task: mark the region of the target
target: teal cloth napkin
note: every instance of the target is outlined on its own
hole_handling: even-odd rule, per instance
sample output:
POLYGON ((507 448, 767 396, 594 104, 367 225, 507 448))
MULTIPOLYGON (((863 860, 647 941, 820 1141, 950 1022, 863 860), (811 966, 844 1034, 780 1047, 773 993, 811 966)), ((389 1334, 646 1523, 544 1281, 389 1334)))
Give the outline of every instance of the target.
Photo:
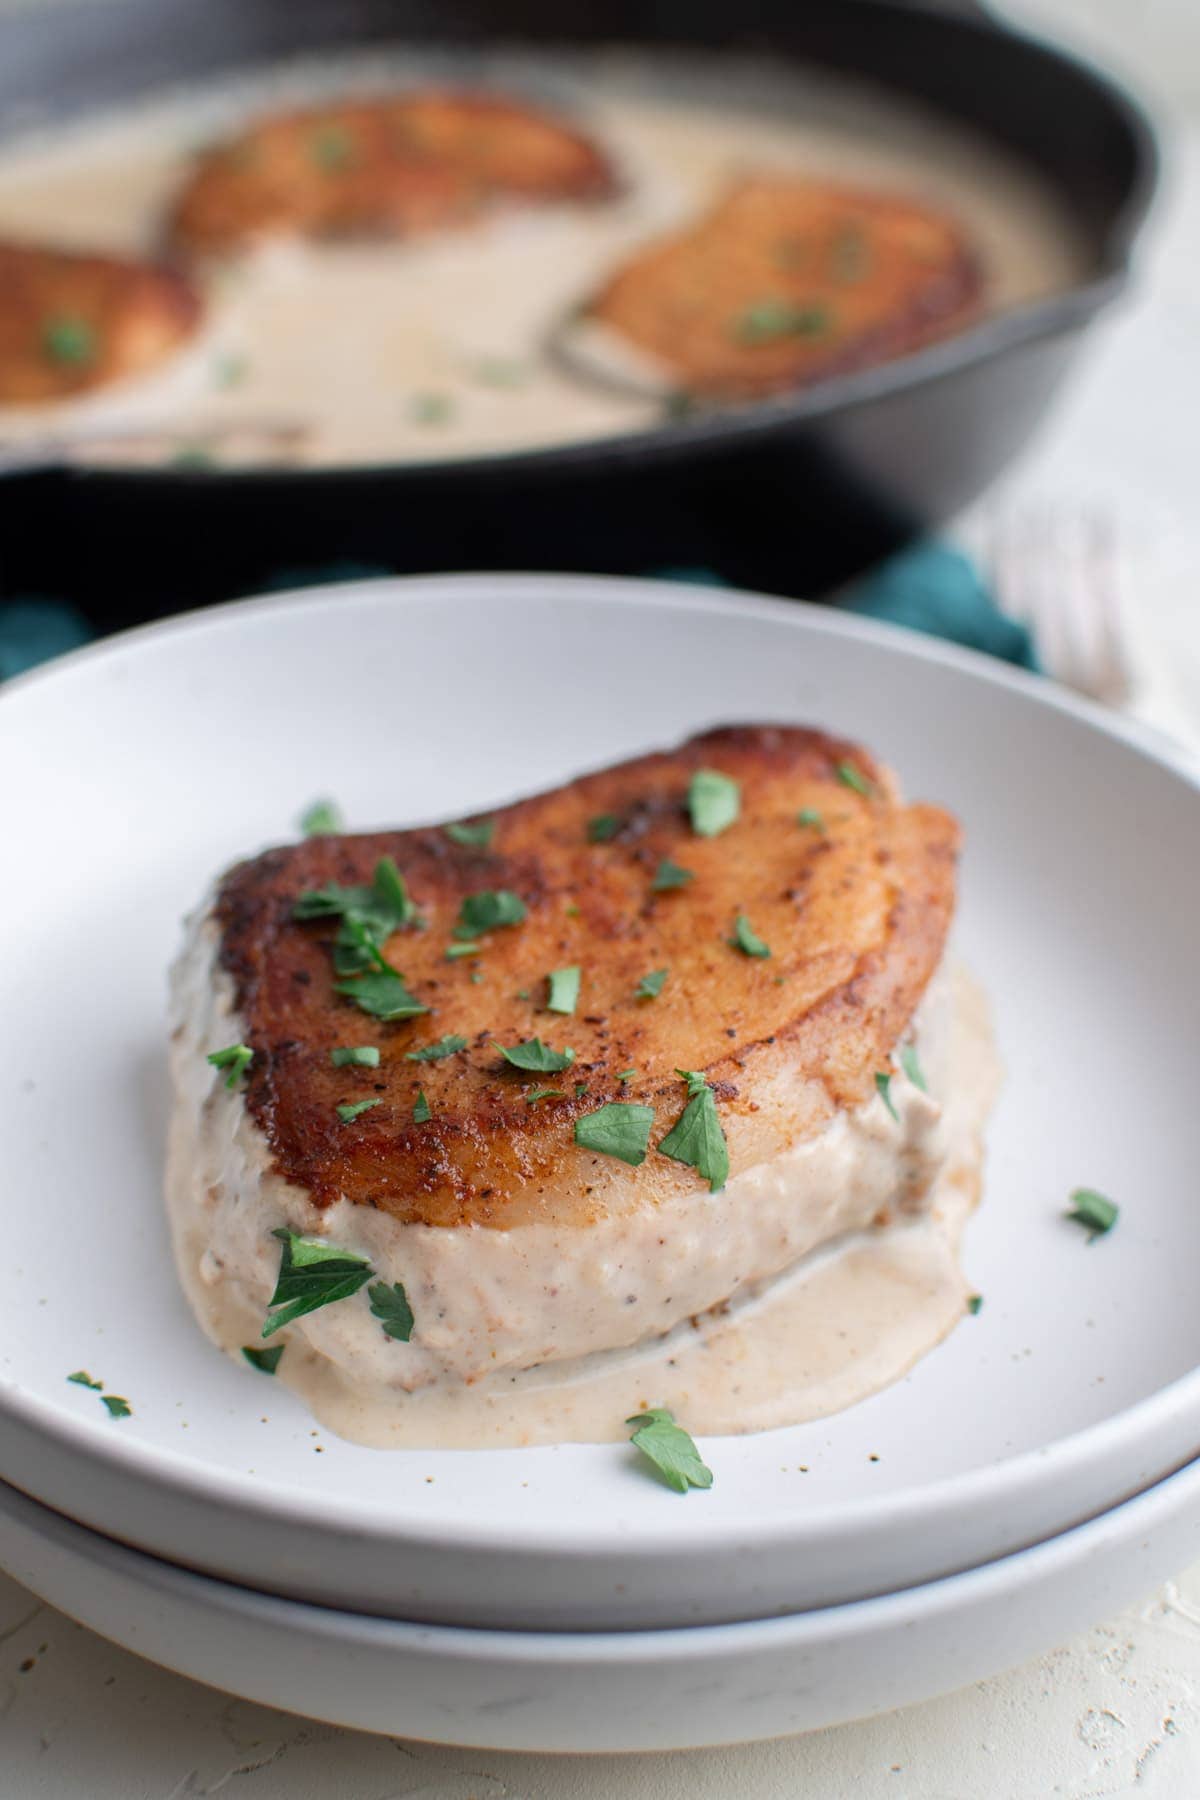
POLYGON ((845 609, 863 617, 884 620, 984 652, 1030 670, 1041 670, 1030 629, 1002 612, 970 559, 957 549, 939 542, 924 542, 904 550, 859 581, 841 600, 845 609))
POLYGON ((89 641, 93 634, 84 616, 69 604, 47 599, 28 599, 0 605, 0 681, 6 680, 89 641))
MULTIPOLYGON (((970 559, 949 545, 933 541, 909 547, 860 580, 838 600, 843 609, 864 617, 888 621, 985 652, 1030 670, 1040 668, 1030 631, 1002 613, 970 559)), ((87 641, 92 634, 85 618, 70 604, 48 599, 28 599, 0 605, 0 680, 9 678, 87 641)), ((382 568, 347 565, 315 571, 291 571, 270 584, 274 588, 317 585, 330 581, 386 574, 382 568)), ((721 578, 704 569, 671 568, 655 572, 662 578, 723 587, 721 578)))

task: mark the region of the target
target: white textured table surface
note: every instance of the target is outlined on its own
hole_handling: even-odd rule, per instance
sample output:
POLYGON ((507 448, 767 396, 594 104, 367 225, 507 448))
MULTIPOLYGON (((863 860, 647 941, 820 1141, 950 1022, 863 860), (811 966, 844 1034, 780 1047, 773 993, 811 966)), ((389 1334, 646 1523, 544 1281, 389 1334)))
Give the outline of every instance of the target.
MULTIPOLYGON (((435 1749, 316 1726, 200 1688, 104 1643, 0 1576, 0 1800, 187 1800, 221 1793, 237 1800, 727 1800, 774 1800, 801 1794, 816 1800, 1099 1800, 1132 1795, 1187 1800, 1200 1793, 1200 1566, 1138 1606, 1026 1667, 951 1697, 878 1720, 772 1744, 659 1757, 566 1759, 435 1749)), ((1016 472, 965 526, 975 542, 1000 511, 1046 500, 1101 508, 1116 530, 1122 597, 1137 680, 1135 709, 1200 747, 1200 536, 1194 423, 1200 400, 1200 126, 1178 127, 1168 188, 1134 300, 1104 337, 1049 430, 1016 472)), ((1188 110, 1200 103, 1200 9, 1193 0, 1055 0, 1052 6, 1026 0, 1025 15, 1064 16, 1102 43, 1139 28, 1128 47, 1188 110)))

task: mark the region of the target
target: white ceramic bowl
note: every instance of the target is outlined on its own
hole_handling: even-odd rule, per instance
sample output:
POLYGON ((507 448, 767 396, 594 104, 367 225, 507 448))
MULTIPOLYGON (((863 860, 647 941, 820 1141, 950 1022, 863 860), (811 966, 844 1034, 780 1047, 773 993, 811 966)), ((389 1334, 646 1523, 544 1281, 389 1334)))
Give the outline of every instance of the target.
POLYGON ((1200 1313, 1193 1300, 1200 1245, 1195 878, 1200 866, 1200 798, 1194 773, 1130 726, 1041 682, 928 640, 791 604, 647 583, 511 576, 377 583, 225 608, 143 631, 81 653, 0 693, 0 767, 21 772, 4 799, 5 880, 0 883, 0 1179, 10 1207, 0 1379, 0 1477, 93 1527, 195 1568, 300 1598, 439 1623, 560 1629, 653 1627, 757 1617, 909 1587, 1041 1540, 1143 1489, 1200 1448, 1200 1313), (951 805, 968 830, 959 944, 993 994, 1007 1079, 992 1133, 985 1202, 968 1236, 967 1267, 985 1307, 895 1387, 833 1420, 705 1446, 716 1485, 682 1499, 649 1481, 620 1445, 441 1453, 367 1451, 320 1433, 292 1396, 217 1354, 199 1335, 176 1288, 162 1216, 163 976, 184 912, 219 866, 291 831, 304 803, 332 792, 356 827, 464 814, 724 718, 809 720, 861 738, 900 769, 910 792, 951 805), (1112 1192, 1124 1207, 1117 1230, 1095 1245, 1061 1218, 1069 1189, 1083 1182, 1112 1192), (134 1417, 116 1423, 66 1374, 82 1365, 133 1402, 134 1417))
POLYGON ((886 1597, 759 1622, 668 1631, 564 1634, 484 1631, 412 1624, 297 1603, 196 1575, 101 1538, 0 1484, 0 1567, 76 1619, 153 1661, 248 1699, 352 1727, 447 1743, 518 1750, 645 1751, 727 1743, 814 1729, 921 1701, 997 1673, 1055 1645, 1135 1598, 1200 1554, 1200 1464, 1194 1464, 1128 1503, 1042 1545, 979 1569, 886 1597))

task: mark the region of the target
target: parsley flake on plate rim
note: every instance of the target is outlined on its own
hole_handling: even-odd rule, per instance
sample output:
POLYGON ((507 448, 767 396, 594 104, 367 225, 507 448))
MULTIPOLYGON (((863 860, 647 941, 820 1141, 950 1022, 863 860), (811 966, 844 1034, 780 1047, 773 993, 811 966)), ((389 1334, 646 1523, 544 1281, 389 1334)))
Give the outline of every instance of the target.
POLYGON ((1070 1196, 1072 1204, 1065 1216, 1069 1221, 1079 1224, 1089 1232, 1089 1244, 1109 1232, 1118 1221, 1120 1207, 1105 1195, 1093 1189, 1081 1187, 1073 1190, 1070 1196))
POLYGON ((713 1485, 713 1474, 701 1458, 696 1445, 689 1433, 677 1424, 671 1411, 665 1408, 653 1408, 627 1418, 626 1424, 635 1428, 630 1441, 663 1483, 676 1492, 685 1494, 691 1489, 707 1490, 713 1485))

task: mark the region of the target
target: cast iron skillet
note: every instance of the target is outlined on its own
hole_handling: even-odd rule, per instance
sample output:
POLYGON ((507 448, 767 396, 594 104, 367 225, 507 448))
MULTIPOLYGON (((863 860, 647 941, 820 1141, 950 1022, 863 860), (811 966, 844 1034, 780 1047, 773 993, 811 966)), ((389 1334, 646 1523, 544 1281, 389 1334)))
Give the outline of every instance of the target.
POLYGON ((1090 251, 1090 271, 1077 288, 993 319, 912 357, 732 414, 591 444, 445 464, 302 472, 57 470, 0 483, 0 591, 68 593, 106 626, 347 565, 417 571, 444 568, 567 568, 622 572, 702 565, 743 586, 819 594, 969 500, 1022 446, 1074 358, 1087 323, 1119 293, 1156 176, 1152 131, 1132 101, 1095 71, 959 6, 954 14, 892 0, 763 0, 748 8, 711 0, 301 0, 64 0, 0 20, 0 134, 36 116, 72 116, 168 85, 324 47, 392 40, 476 43, 490 38, 576 46, 608 40, 664 49, 673 43, 764 52, 867 79, 973 125, 1035 164, 1068 208, 1090 251))

